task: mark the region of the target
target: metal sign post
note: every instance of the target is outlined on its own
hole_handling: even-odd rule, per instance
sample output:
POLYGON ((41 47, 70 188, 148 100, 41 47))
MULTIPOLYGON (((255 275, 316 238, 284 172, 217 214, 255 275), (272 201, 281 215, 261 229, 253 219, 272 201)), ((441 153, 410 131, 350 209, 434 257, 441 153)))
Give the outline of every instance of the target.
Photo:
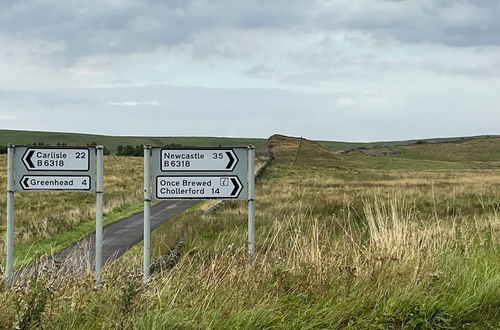
POLYGON ((143 212, 144 220, 144 226, 143 230, 144 240, 144 248, 143 255, 144 253, 143 264, 143 278, 144 282, 147 282, 150 272, 150 245, 151 247, 150 230, 151 227, 150 222, 151 196, 151 175, 150 171, 151 165, 151 146, 144 146, 144 214, 143 212))
POLYGON ((99 285, 101 281, 102 255, 102 228, 103 206, 103 147, 37 147, 8 145, 7 213, 7 241, 6 280, 8 284, 12 283, 14 267, 14 192, 45 191, 63 191, 96 192, 96 284, 99 285))
POLYGON ((252 263, 255 247, 254 196, 254 172, 255 150, 253 146, 244 147, 186 148, 153 148, 145 145, 144 155, 144 282, 148 281, 150 270, 150 204, 152 199, 158 200, 207 199, 242 200, 248 200, 248 246, 249 262, 252 263))
POLYGON ((102 256, 103 234, 103 208, 104 204, 103 195, 103 174, 104 170, 103 151, 103 146, 97 146, 96 149, 97 155, 96 160, 97 164, 96 169, 97 182, 96 189, 96 226, 95 249, 95 262, 96 284, 98 286, 100 286, 102 279, 102 256))
POLYGON ((249 263, 253 264, 254 259, 255 247, 255 183, 255 173, 254 169, 255 157, 255 149, 253 146, 249 146, 248 149, 248 207, 248 255, 249 263))
POLYGON ((7 189, 7 241, 6 276, 6 280, 8 285, 10 285, 12 280, 13 272, 14 248, 14 182, 14 167, 15 147, 12 145, 8 145, 8 166, 7 189))

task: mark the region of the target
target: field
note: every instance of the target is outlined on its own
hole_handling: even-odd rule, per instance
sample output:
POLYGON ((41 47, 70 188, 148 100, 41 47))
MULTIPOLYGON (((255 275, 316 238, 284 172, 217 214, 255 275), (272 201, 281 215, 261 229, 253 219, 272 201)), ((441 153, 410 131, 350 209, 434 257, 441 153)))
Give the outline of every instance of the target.
POLYGON ((80 145, 86 145, 91 143, 95 143, 103 145, 109 149, 112 154, 115 154, 118 146, 121 145, 125 146, 130 145, 134 146, 139 145, 145 145, 160 146, 174 144, 180 144, 184 146, 197 146, 201 147, 206 146, 240 146, 255 145, 257 153, 264 153, 267 147, 267 140, 255 138, 234 138, 212 137, 146 137, 124 136, 111 136, 73 133, 45 132, 8 130, 0 130, 0 146, 5 146, 10 143, 14 143, 18 145, 31 145, 35 143, 41 143, 55 145, 58 143, 65 143, 71 146, 80 145))
MULTIPOLYGON (((53 249, 60 249, 85 234, 95 230, 95 194, 89 193, 52 193, 26 192, 15 194, 15 242, 16 266, 31 262, 32 257, 48 253, 53 249)), ((104 213, 108 222, 126 214, 141 210, 143 196, 142 192, 143 182, 142 158, 106 156, 105 163, 104 200, 105 198, 104 213)), ((6 199, 3 193, 0 202, 0 257, 1 264, 5 264, 6 199)), ((6 155, 0 155, 0 190, 6 192, 6 155)))
MULTIPOLYGON (((209 328, 223 329, 244 328, 320 329, 324 328, 387 329, 415 328, 452 329, 456 328, 491 329, 500 328, 500 138, 485 138, 441 144, 418 144, 401 147, 405 154, 385 157, 371 157, 356 153, 341 155, 321 144, 303 139, 272 136, 271 141, 274 162, 257 183, 257 252, 254 264, 249 266, 246 252, 246 203, 232 202, 215 214, 205 217, 200 210, 192 210, 168 222, 153 233, 153 255, 165 255, 182 239, 184 244, 179 262, 156 273, 147 285, 141 283, 141 246, 135 247, 105 270, 103 287, 95 290, 91 273, 84 277, 69 277, 56 280, 43 276, 33 280, 30 287, 0 288, 0 327, 91 328, 174 328, 178 329, 209 328)), ((129 166, 140 172, 139 163, 129 166)))

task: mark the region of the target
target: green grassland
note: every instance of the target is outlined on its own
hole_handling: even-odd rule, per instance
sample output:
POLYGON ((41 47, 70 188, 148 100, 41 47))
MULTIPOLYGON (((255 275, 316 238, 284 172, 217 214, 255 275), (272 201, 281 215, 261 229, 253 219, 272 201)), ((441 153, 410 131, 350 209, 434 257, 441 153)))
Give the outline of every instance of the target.
POLYGON ((0 288, 0 327, 88 328, 187 329, 207 328, 218 329, 341 329, 498 329, 500 325, 500 138, 485 138, 449 143, 427 143, 401 147, 403 154, 384 157, 370 157, 355 153, 341 155, 322 143, 273 135, 270 142, 274 163, 258 181, 256 195, 257 250, 254 264, 249 266, 246 251, 246 203, 232 201, 216 214, 205 216, 196 208, 176 217, 153 232, 153 256, 165 255, 182 237, 185 241, 180 261, 174 267, 154 274, 148 284, 142 284, 140 275, 142 247, 137 246, 105 268, 103 288, 94 289, 92 273, 82 277, 68 277, 56 282, 43 276, 26 287, 0 288))
MULTIPOLYGON (((160 146, 172 144, 180 144, 184 146, 197 146, 201 147, 208 146, 240 146, 255 145, 257 153, 264 154, 267 150, 267 139, 255 138, 200 137, 152 137, 130 136, 113 136, 89 134, 35 131, 9 130, 4 130, 0 129, 0 146, 5 146, 10 143, 21 145, 29 145, 35 143, 42 143, 52 145, 65 142, 68 145, 86 145, 90 143, 94 143, 105 145, 112 153, 116 153, 118 145, 145 145, 160 146)), ((479 136, 476 137, 434 138, 429 139, 396 141, 364 142, 320 141, 319 142, 330 149, 335 151, 364 146, 368 147, 386 145, 403 146, 412 145, 418 142, 433 143, 448 143, 461 142, 484 138, 494 137, 492 136, 479 136)))
POLYGON ((369 147, 382 146, 408 146, 416 144, 441 144, 450 143, 454 144, 479 139, 485 139, 499 137, 495 135, 485 135, 483 136, 459 137, 440 138, 416 139, 412 140, 390 141, 362 142, 352 142, 330 141, 318 141, 332 150, 337 151, 353 148, 365 146, 369 147))
POLYGON ((265 153, 267 146, 267 140, 256 138, 236 138, 214 137, 149 137, 127 136, 111 136, 86 134, 31 131, 7 130, 0 130, 0 145, 4 146, 10 143, 21 145, 26 145, 40 142, 46 144, 55 145, 58 143, 65 143, 68 145, 86 145, 90 143, 96 143, 106 146, 112 153, 116 153, 118 145, 145 145, 160 146, 174 144, 180 144, 184 146, 196 146, 200 147, 209 146, 240 146, 255 145, 257 153, 265 153))

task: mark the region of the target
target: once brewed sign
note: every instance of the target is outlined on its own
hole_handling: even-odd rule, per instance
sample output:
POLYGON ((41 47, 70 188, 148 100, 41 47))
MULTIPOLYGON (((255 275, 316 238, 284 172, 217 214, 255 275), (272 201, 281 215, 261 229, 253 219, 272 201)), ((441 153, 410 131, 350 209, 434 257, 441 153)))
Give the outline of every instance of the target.
POLYGON ((239 160, 238 158, 232 149, 214 149, 210 150, 204 149, 161 149, 160 166, 161 171, 166 172, 206 171, 225 171, 229 172, 233 170, 237 164, 239 160))
POLYGON ((96 191, 96 148, 92 147, 55 147, 45 146, 41 147, 23 146, 15 146, 15 153, 14 170, 15 176, 15 191, 75 191, 90 192, 96 191))
POLYGON ((63 148, 59 149, 51 148, 28 148, 22 157, 22 161, 28 171, 88 171, 90 168, 90 152, 88 148, 63 148))
POLYGON ((243 185, 237 176, 156 176, 156 199, 237 199, 243 189, 243 185))
POLYGON ((71 176, 49 175, 26 175, 21 178, 20 183, 24 191, 25 190, 60 190, 64 191, 69 190, 69 191, 78 190, 87 190, 87 191, 91 189, 91 176, 71 176))

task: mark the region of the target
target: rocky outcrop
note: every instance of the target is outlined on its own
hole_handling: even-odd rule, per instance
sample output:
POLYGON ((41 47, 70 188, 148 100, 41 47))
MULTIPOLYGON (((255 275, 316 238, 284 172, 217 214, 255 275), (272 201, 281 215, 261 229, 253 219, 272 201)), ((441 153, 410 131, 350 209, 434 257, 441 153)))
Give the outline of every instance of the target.
POLYGON ((184 240, 180 239, 169 253, 154 260, 151 264, 150 269, 150 273, 152 274, 156 272, 159 272, 173 268, 178 262, 180 260, 182 247, 184 246, 184 240))
POLYGON ((386 156, 403 154, 404 152, 401 150, 393 146, 377 146, 371 147, 365 146, 361 146, 340 151, 339 154, 348 154, 354 152, 358 152, 366 156, 377 157, 381 157, 386 156), (374 149, 385 149, 388 151, 384 151, 374 152, 370 153, 369 150, 373 150, 374 149))

